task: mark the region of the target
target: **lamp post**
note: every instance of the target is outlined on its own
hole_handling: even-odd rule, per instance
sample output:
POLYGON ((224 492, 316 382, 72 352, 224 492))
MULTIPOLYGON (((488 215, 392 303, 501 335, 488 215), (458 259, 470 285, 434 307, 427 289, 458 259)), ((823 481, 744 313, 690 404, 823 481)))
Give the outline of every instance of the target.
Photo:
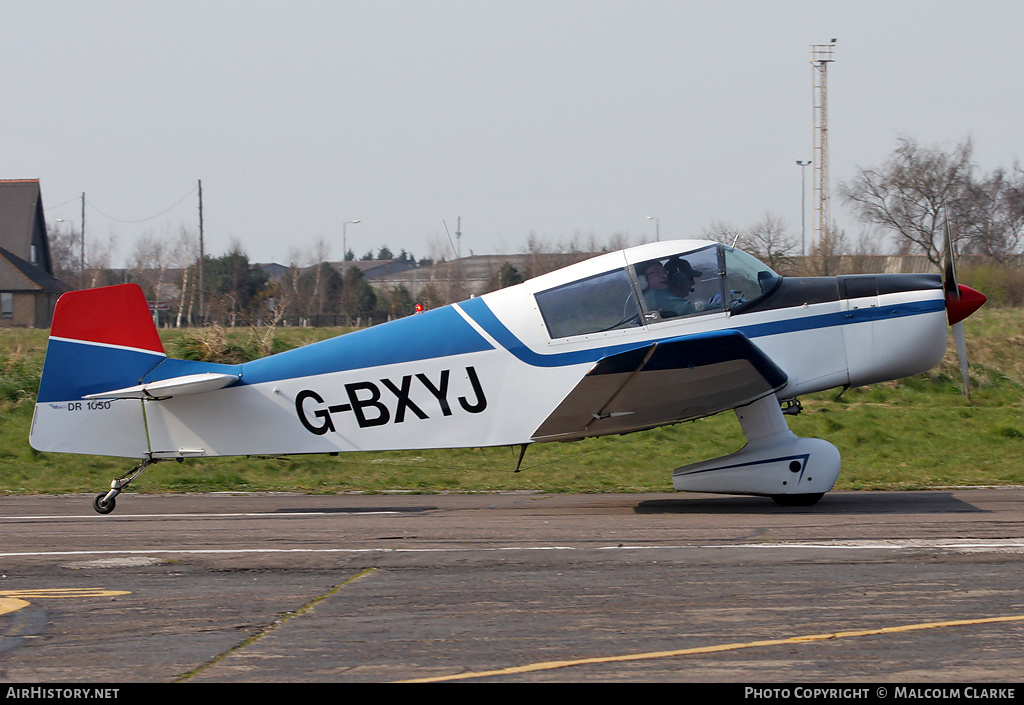
POLYGON ((654 220, 656 224, 656 241, 660 241, 660 218, 653 216, 647 216, 646 219, 654 220))
POLYGON ((347 246, 347 224, 357 224, 362 221, 358 220, 347 221, 343 223, 343 262, 348 261, 346 260, 348 251, 347 246))
POLYGON ((805 200, 805 179, 806 167, 812 163, 811 160, 802 161, 797 159, 796 164, 801 167, 801 251, 802 256, 806 256, 805 245, 805 215, 806 211, 805 200))

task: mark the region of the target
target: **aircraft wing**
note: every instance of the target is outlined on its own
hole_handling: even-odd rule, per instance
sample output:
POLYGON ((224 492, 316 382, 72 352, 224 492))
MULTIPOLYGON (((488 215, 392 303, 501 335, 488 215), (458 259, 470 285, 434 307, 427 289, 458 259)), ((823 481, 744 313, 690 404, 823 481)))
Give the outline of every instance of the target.
POLYGON ((653 343, 602 358, 595 365, 532 435, 535 441, 568 440, 614 433, 623 433, 706 416, 747 404, 782 388, 787 382, 787 375, 740 331, 726 330, 692 335, 653 343))

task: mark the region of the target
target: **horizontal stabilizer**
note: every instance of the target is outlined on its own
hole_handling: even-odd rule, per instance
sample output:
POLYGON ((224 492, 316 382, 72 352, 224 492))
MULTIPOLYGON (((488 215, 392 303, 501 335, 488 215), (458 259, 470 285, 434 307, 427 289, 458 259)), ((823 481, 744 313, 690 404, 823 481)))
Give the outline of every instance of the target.
POLYGON ((86 395, 84 399, 157 399, 205 393, 223 388, 235 383, 240 379, 240 375, 212 373, 199 373, 152 382, 102 393, 86 395))
POLYGON ((534 433, 533 440, 570 440, 613 433, 623 433, 706 416, 747 404, 785 386, 788 376, 740 331, 728 330, 687 336, 650 344, 603 358, 587 374, 534 433))

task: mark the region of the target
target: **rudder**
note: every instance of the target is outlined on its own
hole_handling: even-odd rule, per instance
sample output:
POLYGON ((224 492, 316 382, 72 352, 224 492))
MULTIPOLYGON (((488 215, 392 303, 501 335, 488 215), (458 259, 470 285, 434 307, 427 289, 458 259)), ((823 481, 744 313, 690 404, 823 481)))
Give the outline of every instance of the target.
POLYGON ((69 292, 60 297, 56 305, 43 369, 29 443, 37 450, 132 457, 144 457, 149 451, 141 400, 85 400, 85 396, 137 384, 166 357, 142 291, 135 283, 69 292))

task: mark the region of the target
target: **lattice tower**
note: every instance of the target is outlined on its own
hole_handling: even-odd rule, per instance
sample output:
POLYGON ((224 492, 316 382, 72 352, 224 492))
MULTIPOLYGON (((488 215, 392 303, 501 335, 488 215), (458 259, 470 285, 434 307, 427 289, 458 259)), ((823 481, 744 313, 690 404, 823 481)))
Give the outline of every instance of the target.
POLYGON ((829 179, 827 72, 828 64, 834 62, 835 39, 829 44, 811 46, 813 73, 814 147, 814 154, 815 234, 815 240, 820 245, 824 234, 830 231, 831 225, 829 179))

